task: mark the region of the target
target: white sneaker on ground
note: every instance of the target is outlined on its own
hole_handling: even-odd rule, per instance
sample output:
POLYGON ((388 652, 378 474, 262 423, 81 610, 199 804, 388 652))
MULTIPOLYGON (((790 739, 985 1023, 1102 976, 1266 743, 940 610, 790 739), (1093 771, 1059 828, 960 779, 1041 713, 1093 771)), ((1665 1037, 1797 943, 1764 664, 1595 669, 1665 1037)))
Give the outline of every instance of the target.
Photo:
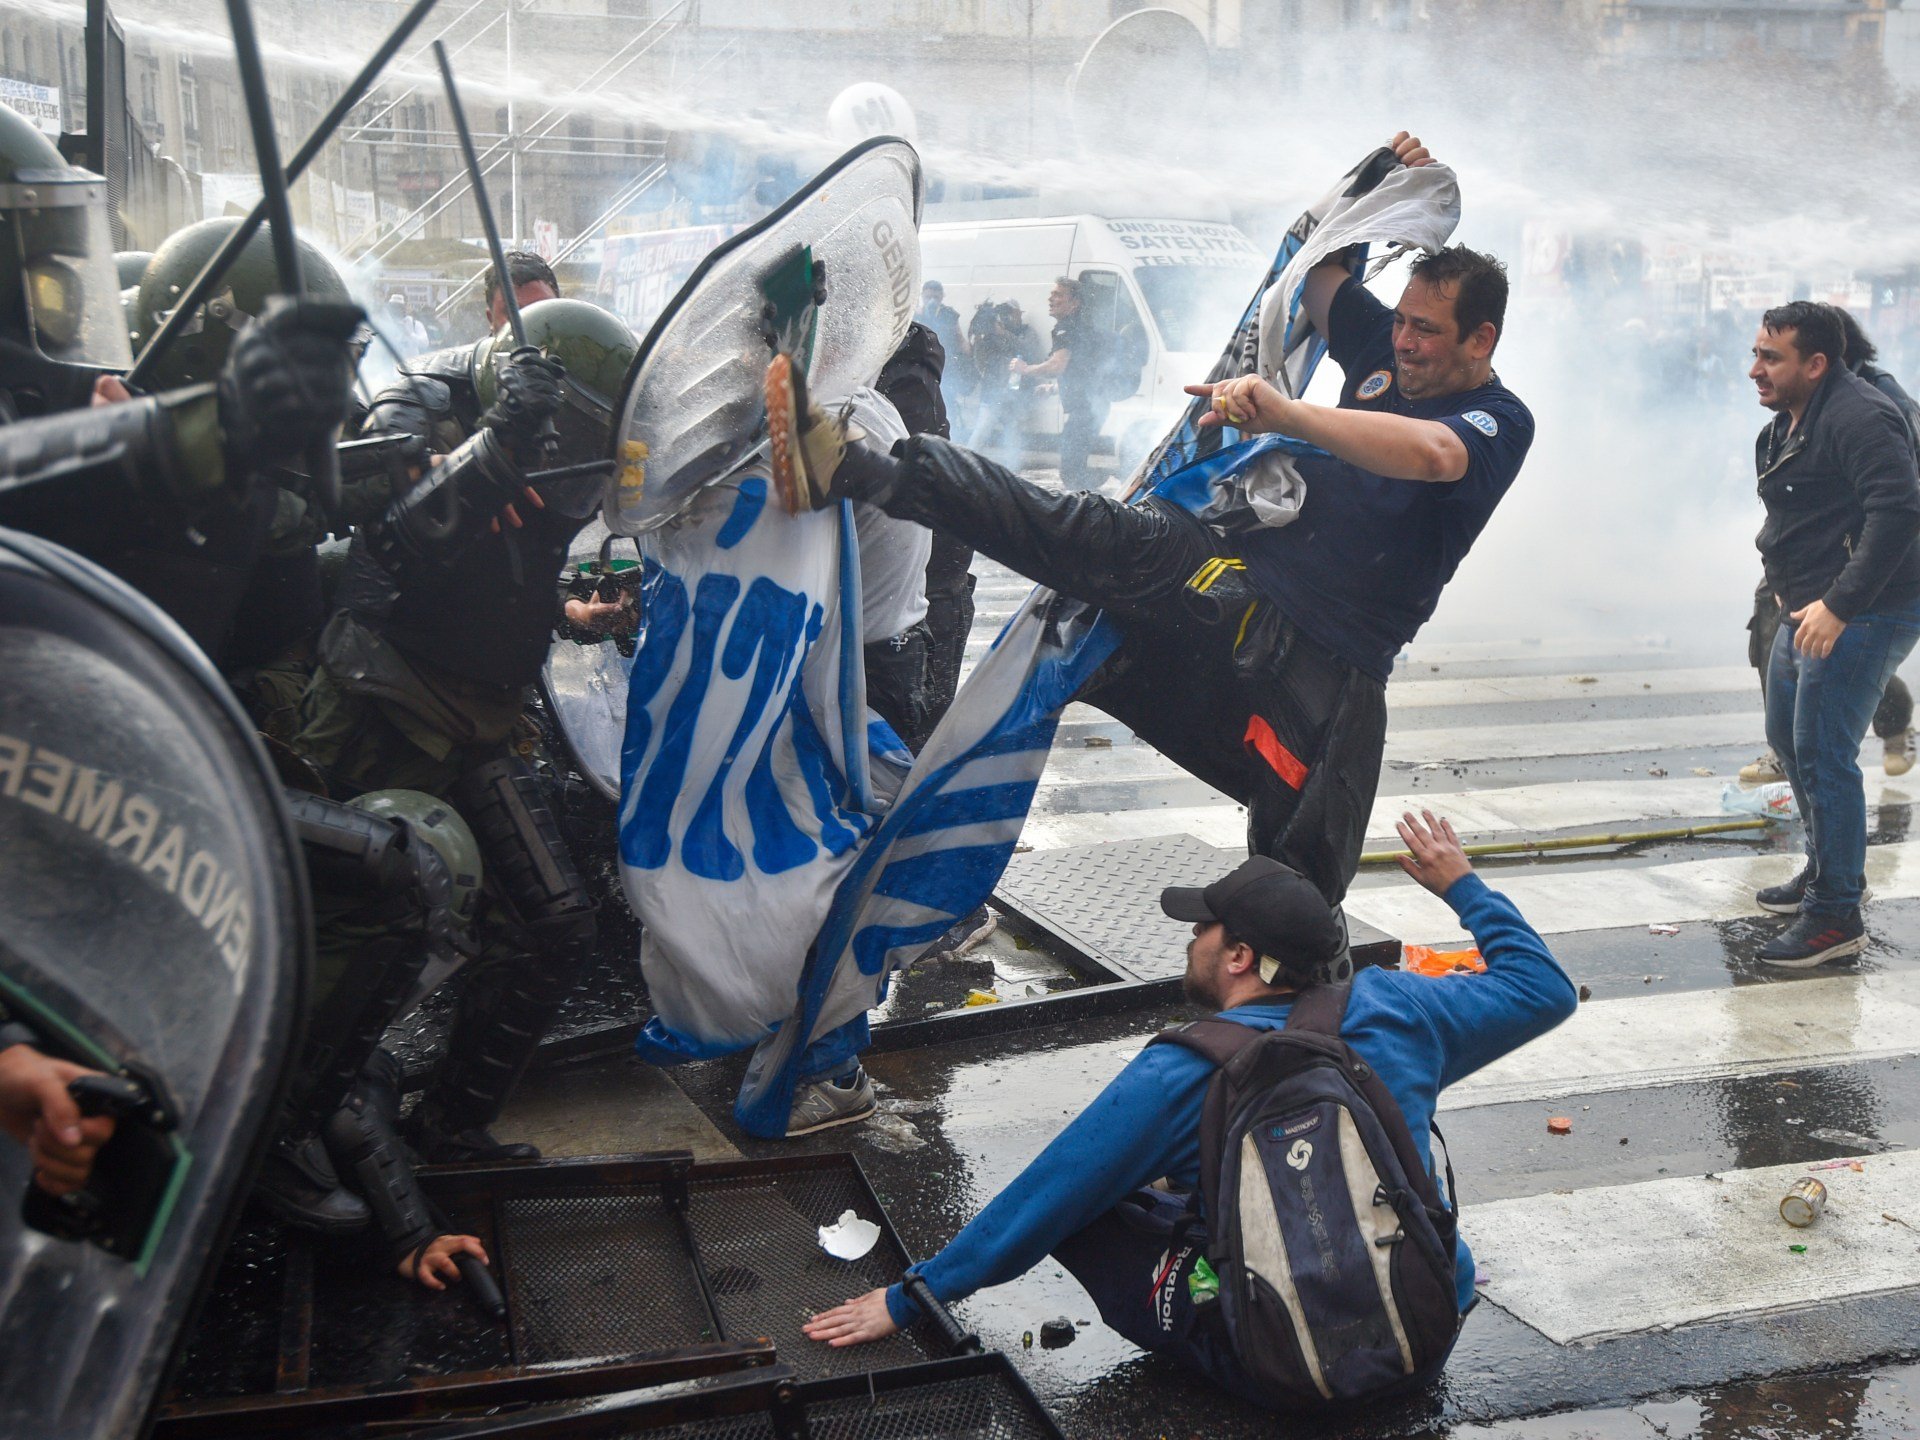
POLYGON ((1910 728, 1897 735, 1884 738, 1883 770, 1890 777, 1903 776, 1913 768, 1915 762, 1914 731, 1910 728))

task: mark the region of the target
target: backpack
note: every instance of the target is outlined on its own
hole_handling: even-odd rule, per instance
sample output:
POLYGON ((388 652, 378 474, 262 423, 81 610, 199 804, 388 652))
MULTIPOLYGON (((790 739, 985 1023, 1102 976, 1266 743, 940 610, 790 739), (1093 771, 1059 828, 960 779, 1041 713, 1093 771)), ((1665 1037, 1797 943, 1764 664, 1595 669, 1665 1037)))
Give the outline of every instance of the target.
POLYGON ((1399 1105, 1369 1065, 1338 1037, 1351 985, 1344 984, 1301 991, 1282 1030, 1262 1030, 1215 1018, 1165 1030, 1153 1040, 1191 1048, 1217 1066, 1204 1102, 1200 1133, 1201 1180, 1208 1231, 1207 1258, 1219 1277, 1222 1312, 1231 1348, 1250 1379, 1277 1403, 1312 1405, 1378 1396, 1438 1367, 1450 1351, 1462 1323, 1456 1302, 1454 1177, 1448 1164, 1446 1202, 1420 1159, 1399 1105))

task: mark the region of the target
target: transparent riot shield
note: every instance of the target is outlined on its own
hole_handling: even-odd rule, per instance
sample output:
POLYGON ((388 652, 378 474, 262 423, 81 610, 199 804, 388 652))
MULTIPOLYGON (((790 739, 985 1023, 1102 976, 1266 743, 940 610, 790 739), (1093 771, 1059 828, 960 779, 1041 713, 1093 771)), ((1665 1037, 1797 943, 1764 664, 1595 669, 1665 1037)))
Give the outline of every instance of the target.
POLYGON ((311 929, 303 875, 269 762, 218 675, 172 621, 107 573, 47 541, 0 529, 0 906, 0 1004, 34 1034, 36 1047, 114 1078, 91 1084, 117 1125, 81 1202, 56 1203, 30 1186, 26 1151, 0 1136, 0 1435, 90 1437, 136 1434, 213 1265, 283 1087, 285 1064, 295 1052, 311 929))
POLYGON ((618 471, 603 512, 610 530, 638 535, 672 520, 698 490, 724 478, 753 454, 766 436, 762 382, 771 353, 770 328, 806 367, 812 395, 837 397, 872 382, 905 335, 918 297, 920 270, 917 230, 925 188, 917 153, 905 140, 880 136, 848 151, 764 219, 723 243, 704 259, 648 332, 629 374, 614 439, 618 471), (813 294, 795 297, 791 282, 798 269, 813 294))

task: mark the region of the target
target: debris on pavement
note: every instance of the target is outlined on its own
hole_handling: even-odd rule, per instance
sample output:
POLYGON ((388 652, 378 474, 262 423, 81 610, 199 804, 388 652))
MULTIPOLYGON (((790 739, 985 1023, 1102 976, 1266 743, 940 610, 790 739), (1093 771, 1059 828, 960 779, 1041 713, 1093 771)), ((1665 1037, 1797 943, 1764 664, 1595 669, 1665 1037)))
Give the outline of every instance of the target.
POLYGON ((1656 936, 1677 936, 1680 932, 1680 927, 1674 924, 1660 923, 1653 923, 1648 926, 1649 934, 1656 936))
POLYGON ((1573 1124, 1571 1117, 1561 1116, 1549 1117, 1548 1128, 1550 1134, 1559 1135, 1567 1135, 1572 1132, 1573 1124))
POLYGON ((1794 1183, 1780 1202, 1779 1213, 1785 1222, 1797 1228, 1808 1228, 1819 1219, 1825 1208, 1828 1196, 1827 1188, 1820 1180, 1807 1176, 1794 1183))
POLYGON ((1409 944, 1404 946, 1404 968, 1410 972, 1432 977, 1436 977, 1458 972, 1484 973, 1487 967, 1477 947, 1443 950, 1423 945, 1409 944))
POLYGON ((859 1218, 853 1209, 844 1210, 835 1224, 818 1226, 819 1242, 825 1251, 836 1258, 850 1261, 862 1258, 872 1250, 880 1237, 881 1231, 878 1224, 859 1218))
POLYGON ((1044 1322, 1040 1330, 1040 1342, 1043 1349, 1059 1349, 1071 1344, 1078 1334, 1071 1321, 1062 1315, 1044 1322))

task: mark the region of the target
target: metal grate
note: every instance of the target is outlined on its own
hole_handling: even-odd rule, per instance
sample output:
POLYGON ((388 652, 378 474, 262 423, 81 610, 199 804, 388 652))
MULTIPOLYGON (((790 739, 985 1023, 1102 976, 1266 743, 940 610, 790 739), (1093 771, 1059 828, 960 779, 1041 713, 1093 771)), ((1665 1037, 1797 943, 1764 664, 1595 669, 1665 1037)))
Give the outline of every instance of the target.
POLYGON ((668 1349, 715 1339, 701 1302, 694 1268, 686 1255, 677 1223, 656 1192, 510 1199, 501 1203, 502 1244, 522 1363, 537 1363, 668 1349))
POLYGON ((691 1186, 690 1219, 718 1310, 731 1340, 764 1335, 772 1339, 783 1361, 807 1377, 861 1372, 920 1361, 935 1351, 911 1331, 872 1345, 836 1350, 805 1338, 800 1328, 812 1315, 843 1300, 898 1281, 908 1261, 885 1225, 885 1216, 853 1168, 836 1168, 696 1181, 691 1186), (826 1255, 819 1243, 817 1227, 835 1222, 849 1208, 865 1219, 882 1223, 883 1237, 863 1259, 849 1262, 826 1255))
MULTIPOLYGON (((802 1386, 806 1433, 816 1440, 1051 1440, 1060 1435, 1026 1387, 1001 1363, 989 1368, 897 1387, 856 1388, 856 1393, 827 1398, 817 1396, 818 1385, 802 1386)), ((779 1433, 770 1414, 762 1413, 681 1423, 660 1429, 637 1417, 632 1427, 595 1429, 594 1434, 612 1436, 649 1436, 656 1440, 775 1440, 779 1433)), ((836 1388, 846 1388, 847 1381, 835 1381, 836 1388)))

